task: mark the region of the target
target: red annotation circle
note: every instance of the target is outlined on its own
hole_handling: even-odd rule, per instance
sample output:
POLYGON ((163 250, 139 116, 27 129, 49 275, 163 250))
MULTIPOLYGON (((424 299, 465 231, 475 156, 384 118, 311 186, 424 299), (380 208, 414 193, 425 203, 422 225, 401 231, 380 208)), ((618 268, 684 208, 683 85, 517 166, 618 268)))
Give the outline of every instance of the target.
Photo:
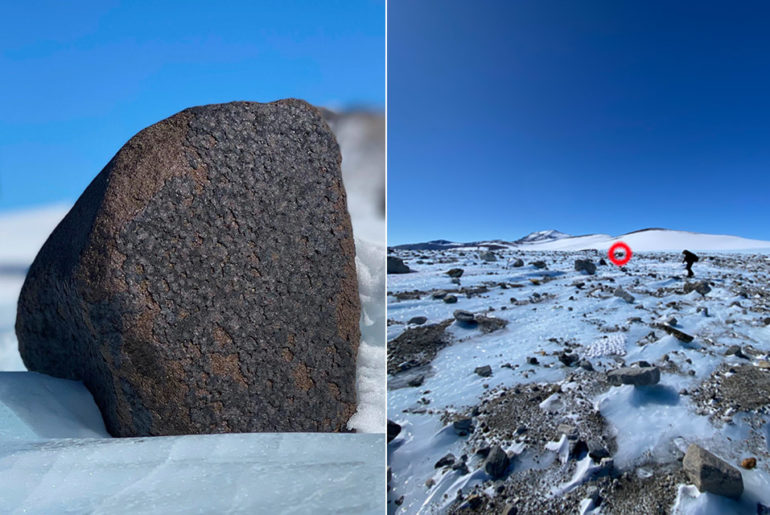
POLYGON ((622 266, 629 262, 632 256, 632 252, 630 248, 626 243, 622 242, 617 242, 610 247, 608 253, 609 258, 612 263, 618 266, 622 266), (615 257, 615 253, 619 250, 624 251, 625 256, 619 259, 615 257))

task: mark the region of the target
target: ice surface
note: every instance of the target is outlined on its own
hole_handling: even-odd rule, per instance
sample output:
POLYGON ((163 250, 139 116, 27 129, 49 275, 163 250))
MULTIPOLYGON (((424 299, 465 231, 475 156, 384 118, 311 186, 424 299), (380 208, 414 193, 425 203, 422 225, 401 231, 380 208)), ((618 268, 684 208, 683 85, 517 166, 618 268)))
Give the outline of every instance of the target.
POLYGON ((0 461, 0 512, 7 513, 208 513, 382 513, 382 493, 385 489, 382 458, 384 435, 317 434, 297 433, 274 434, 264 433, 116 439, 70 439, 4 444, 0 461))

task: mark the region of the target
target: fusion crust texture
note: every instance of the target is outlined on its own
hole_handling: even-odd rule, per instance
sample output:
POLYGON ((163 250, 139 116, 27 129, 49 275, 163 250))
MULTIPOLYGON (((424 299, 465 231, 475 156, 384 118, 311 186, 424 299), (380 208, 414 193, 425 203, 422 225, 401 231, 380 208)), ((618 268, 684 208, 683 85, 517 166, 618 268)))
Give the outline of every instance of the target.
POLYGON ((341 156, 334 136, 317 109, 302 101, 291 99, 266 104, 239 102, 190 108, 143 130, 126 143, 88 187, 44 245, 30 268, 19 301, 16 329, 21 355, 28 370, 83 381, 95 398, 111 435, 136 436, 234 432, 343 431, 356 408, 355 382, 360 310, 353 235, 340 168, 341 156))

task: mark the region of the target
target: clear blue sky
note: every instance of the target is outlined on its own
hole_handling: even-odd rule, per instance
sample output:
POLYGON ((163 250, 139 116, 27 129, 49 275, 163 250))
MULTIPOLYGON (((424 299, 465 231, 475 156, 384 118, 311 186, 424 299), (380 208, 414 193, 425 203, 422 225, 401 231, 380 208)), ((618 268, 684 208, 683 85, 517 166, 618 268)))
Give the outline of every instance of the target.
POLYGON ((333 107, 360 106, 385 108, 385 1, 360 0, 286 1, 100 1, 3 2, 0 12, 0 212, 55 202, 72 202, 132 134, 189 106, 236 100, 269 101, 289 97, 303 98, 315 104, 333 107))
POLYGON ((600 232, 617 235, 650 226, 770 239, 770 2, 575 1, 526 0, 504 1, 391 0, 388 4, 388 218, 389 245, 441 238, 463 241, 491 238, 513 239, 535 230, 556 229, 573 234, 600 232))

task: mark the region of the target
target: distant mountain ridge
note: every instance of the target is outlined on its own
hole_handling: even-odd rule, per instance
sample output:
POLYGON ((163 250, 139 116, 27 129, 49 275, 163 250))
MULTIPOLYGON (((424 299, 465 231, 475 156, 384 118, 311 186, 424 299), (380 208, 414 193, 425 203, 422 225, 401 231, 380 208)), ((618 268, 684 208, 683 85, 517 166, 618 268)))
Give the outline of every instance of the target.
POLYGON ((770 250, 770 241, 750 239, 737 236, 712 234, 657 228, 647 228, 615 236, 604 234, 592 234, 573 236, 554 230, 539 231, 531 233, 515 241, 491 240, 463 243, 457 243, 444 240, 395 246, 394 249, 409 250, 442 250, 460 248, 492 250, 510 249, 515 250, 540 251, 553 250, 575 251, 592 249, 605 251, 616 242, 622 241, 630 246, 633 251, 680 251, 684 249, 695 251, 749 250, 754 249, 770 250))

